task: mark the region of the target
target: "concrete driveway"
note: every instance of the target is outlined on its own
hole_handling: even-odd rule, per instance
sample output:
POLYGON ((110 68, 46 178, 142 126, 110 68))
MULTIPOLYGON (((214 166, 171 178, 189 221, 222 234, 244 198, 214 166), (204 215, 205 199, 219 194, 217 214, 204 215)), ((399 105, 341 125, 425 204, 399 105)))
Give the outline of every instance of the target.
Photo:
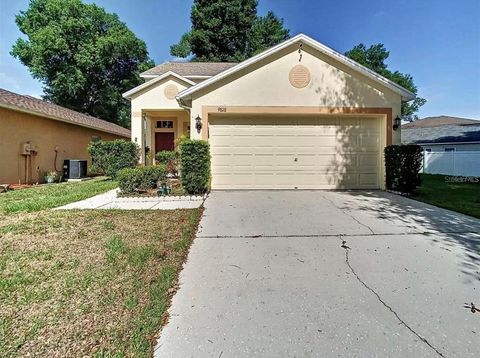
POLYGON ((169 322, 163 330, 155 351, 155 357, 463 357, 480 357, 480 311, 474 314, 463 305, 472 302, 480 307, 480 221, 458 214, 384 192, 272 191, 239 191, 235 192, 213 192, 205 203, 206 210, 196 239, 180 277, 180 288, 173 299, 169 322))

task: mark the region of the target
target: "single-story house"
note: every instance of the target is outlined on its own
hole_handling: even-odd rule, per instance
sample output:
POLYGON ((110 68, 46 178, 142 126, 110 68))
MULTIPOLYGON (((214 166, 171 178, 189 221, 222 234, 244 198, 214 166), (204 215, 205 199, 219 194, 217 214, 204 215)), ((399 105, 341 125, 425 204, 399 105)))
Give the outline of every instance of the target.
POLYGON ((131 135, 129 130, 115 124, 62 107, 33 97, 17 94, 0 88, 0 184, 34 183, 43 182, 45 172, 52 171, 63 172, 63 159, 71 159, 90 160, 87 150, 88 144, 93 140, 129 139, 131 135))
POLYGON ((414 99, 413 93, 307 36, 300 34, 240 63, 208 63, 166 62, 141 74, 146 82, 123 94, 131 101, 132 140, 142 146, 142 162, 154 156, 144 154, 173 148, 176 139, 183 135, 209 141, 211 150, 212 189, 327 189, 348 188, 377 189, 384 188, 383 148, 390 144, 400 144, 400 118, 402 102, 414 99))
POLYGON ((428 152, 476 151, 480 152, 480 121, 471 119, 446 116, 440 116, 436 117, 429 117, 421 119, 402 125, 402 143, 407 144, 416 144, 420 145, 428 152))

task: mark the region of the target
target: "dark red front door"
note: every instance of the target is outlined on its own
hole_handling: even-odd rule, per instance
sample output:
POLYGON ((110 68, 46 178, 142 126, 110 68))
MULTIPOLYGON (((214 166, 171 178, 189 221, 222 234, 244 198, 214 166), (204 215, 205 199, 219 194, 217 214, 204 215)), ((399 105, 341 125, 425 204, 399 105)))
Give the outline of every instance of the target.
POLYGON ((174 133, 172 132, 159 132, 155 133, 155 154, 160 151, 173 151, 174 149, 174 133))

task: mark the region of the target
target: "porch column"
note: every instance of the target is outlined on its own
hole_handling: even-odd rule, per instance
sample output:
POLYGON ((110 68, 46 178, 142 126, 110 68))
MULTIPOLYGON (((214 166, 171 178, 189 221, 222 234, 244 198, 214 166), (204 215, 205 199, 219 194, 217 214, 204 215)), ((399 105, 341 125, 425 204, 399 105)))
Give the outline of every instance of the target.
POLYGON ((145 162, 145 133, 143 120, 142 111, 140 110, 134 110, 132 107, 131 118, 131 140, 137 144, 140 148, 140 156, 139 163, 142 164, 145 162))

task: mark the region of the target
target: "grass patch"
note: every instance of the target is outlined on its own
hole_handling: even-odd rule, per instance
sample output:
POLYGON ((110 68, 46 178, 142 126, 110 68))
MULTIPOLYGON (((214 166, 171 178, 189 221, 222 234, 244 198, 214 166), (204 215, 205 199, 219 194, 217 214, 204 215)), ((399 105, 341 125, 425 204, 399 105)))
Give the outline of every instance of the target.
POLYGON ((122 211, 118 210, 48 211, 12 214, 4 217, 4 228, 20 228, 4 230, 0 235, 0 357, 10 357, 31 355, 36 357, 69 356, 124 357, 148 357, 152 355, 156 337, 162 325, 178 275, 196 231, 202 209, 167 211, 122 211))
POLYGON ((97 178, 88 181, 73 183, 62 183, 58 184, 42 185, 26 189, 11 191, 0 194, 0 213, 6 214, 10 214, 18 212, 30 212, 39 211, 45 209, 52 208, 88 198, 115 188, 118 186, 116 182, 105 178, 97 178))
POLYGON ((480 218, 480 183, 447 182, 445 175, 422 174, 422 183, 412 198, 427 203, 440 207, 455 211, 475 217, 480 218))

